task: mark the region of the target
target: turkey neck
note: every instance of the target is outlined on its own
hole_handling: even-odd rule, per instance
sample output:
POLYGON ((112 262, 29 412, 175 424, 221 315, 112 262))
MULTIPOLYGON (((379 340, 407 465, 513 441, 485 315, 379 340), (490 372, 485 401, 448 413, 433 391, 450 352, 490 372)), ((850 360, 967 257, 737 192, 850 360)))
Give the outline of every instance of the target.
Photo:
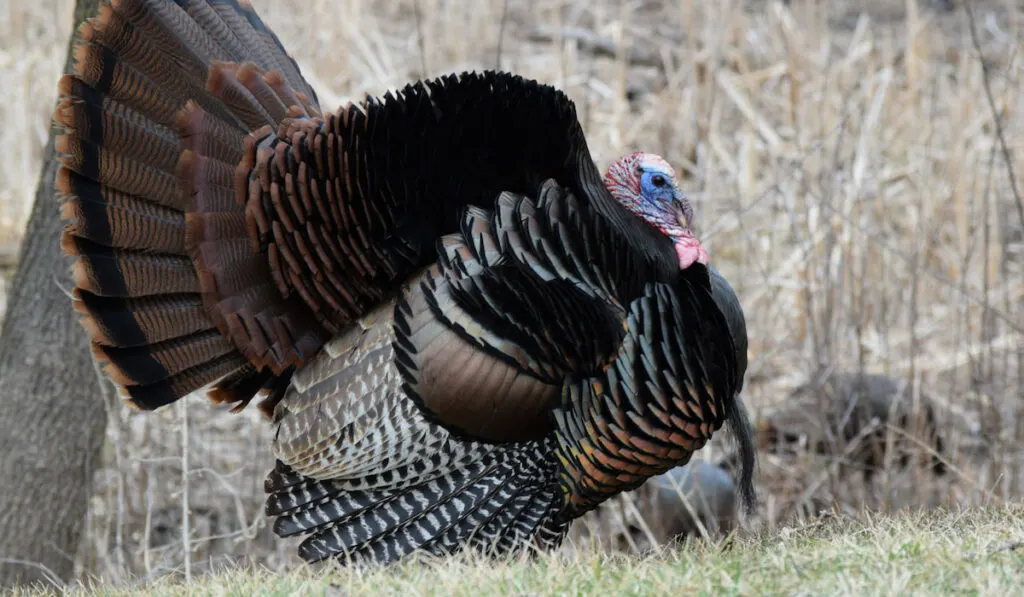
POLYGON ((672 280, 678 273, 678 263, 676 259, 674 243, 667 236, 631 212, 617 200, 602 180, 601 175, 593 161, 580 130, 578 146, 571 152, 573 165, 570 171, 573 177, 573 190, 588 198, 593 206, 629 244, 653 266, 662 280, 672 280))

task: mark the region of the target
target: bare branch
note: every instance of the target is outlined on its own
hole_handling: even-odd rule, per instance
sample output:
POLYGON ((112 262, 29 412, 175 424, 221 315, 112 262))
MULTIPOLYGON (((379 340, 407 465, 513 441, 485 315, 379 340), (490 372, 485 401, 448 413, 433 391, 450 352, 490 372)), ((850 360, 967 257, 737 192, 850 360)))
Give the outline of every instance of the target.
POLYGON ((1016 205, 1021 226, 1024 227, 1024 201, 1020 195, 1009 149, 1006 141, 1001 117, 997 109, 990 81, 989 67, 985 60, 976 28, 976 23, 970 1, 965 1, 963 6, 969 22, 969 28, 973 45, 978 55, 982 71, 982 81, 986 96, 991 111, 996 132, 1007 169, 1007 173, 1016 205))
POLYGON ((497 48, 496 52, 495 69, 501 71, 501 63, 503 47, 503 42, 505 30, 508 18, 508 0, 504 0, 503 5, 499 31, 497 48))
MULTIPOLYGON (((578 43, 581 49, 596 56, 615 57, 621 54, 623 50, 617 46, 612 40, 602 37, 591 31, 580 27, 569 27, 561 28, 545 25, 536 26, 527 37, 532 41, 550 43, 560 39, 570 40, 578 43)), ((663 63, 661 57, 658 53, 645 48, 633 47, 628 50, 628 62, 633 65, 663 67, 663 63)))
POLYGON ((413 4, 417 31, 417 39, 421 63, 422 77, 426 78, 428 74, 425 50, 424 37, 422 25, 422 18, 419 0, 414 0, 413 4))

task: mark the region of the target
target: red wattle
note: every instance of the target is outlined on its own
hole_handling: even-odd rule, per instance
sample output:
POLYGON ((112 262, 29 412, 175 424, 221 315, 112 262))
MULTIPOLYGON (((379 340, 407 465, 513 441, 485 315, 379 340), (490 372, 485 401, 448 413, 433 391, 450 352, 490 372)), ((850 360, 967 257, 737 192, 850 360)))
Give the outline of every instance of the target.
POLYGON ((698 240, 692 237, 682 237, 677 239, 675 245, 680 265, 680 269, 686 269, 695 262, 707 265, 709 261, 709 257, 707 252, 698 240))

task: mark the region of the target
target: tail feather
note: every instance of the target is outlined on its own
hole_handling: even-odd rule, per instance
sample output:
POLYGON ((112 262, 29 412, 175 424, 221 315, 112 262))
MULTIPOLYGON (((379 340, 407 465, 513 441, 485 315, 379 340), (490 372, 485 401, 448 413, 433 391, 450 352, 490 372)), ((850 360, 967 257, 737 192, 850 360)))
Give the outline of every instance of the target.
POLYGON ((90 293, 78 292, 75 308, 84 315, 95 313, 94 317, 87 317, 83 320, 93 341, 100 345, 126 347, 141 346, 158 343, 213 328, 213 324, 206 315, 200 298, 194 294, 171 294, 154 297, 130 298, 118 300, 100 298, 90 293))
POLYGON ((319 481, 291 473, 297 480, 285 487, 280 486, 273 490, 269 489, 271 485, 267 485, 269 491, 273 491, 266 503, 266 515, 271 516, 277 516, 297 511, 314 503, 321 502, 326 498, 336 494, 339 490, 336 484, 329 481, 319 481))
POLYGON ((182 54, 170 55, 160 51, 145 35, 120 18, 107 7, 97 18, 84 24, 80 30, 80 37, 86 42, 75 48, 76 74, 92 86, 129 105, 148 106, 158 99, 161 110, 155 112, 145 109, 139 110, 164 125, 169 126, 181 104, 189 98, 194 98, 220 117, 241 129, 241 123, 231 112, 204 93, 207 75, 206 67, 195 57, 190 61, 182 58, 182 54), (154 89, 159 90, 159 97, 150 95, 154 89), (169 66, 172 60, 175 66, 169 66))
POLYGON ((557 547, 563 539, 567 525, 557 520, 555 514, 560 504, 559 495, 546 484, 548 477, 539 470, 518 470, 504 477, 502 486, 485 500, 476 510, 463 516, 445 531, 423 546, 425 552, 440 556, 452 555, 466 547, 496 556, 514 553, 529 545, 531 541, 543 549, 557 547))
POLYGON ((333 528, 335 523, 352 523, 356 525, 365 522, 361 517, 371 508, 390 508, 389 503, 398 497, 392 492, 379 491, 373 492, 342 492, 334 491, 326 484, 320 484, 319 488, 327 494, 318 501, 307 503, 294 510, 284 513, 277 518, 273 527, 275 534, 281 537, 288 537, 303 533, 308 533, 325 526, 333 528))
MULTIPOLYGON (((300 105, 311 115, 319 115, 318 100, 315 91, 302 76, 296 62, 284 50, 283 46, 275 33, 263 23, 248 0, 213 0, 213 4, 218 7, 227 6, 235 8, 237 13, 244 16, 249 25, 268 50, 268 68, 276 72, 281 79, 281 84, 287 84, 295 93, 300 105)), ((295 102, 287 102, 290 106, 295 102)))
POLYGON ((134 347, 122 347, 94 345, 95 352, 100 355, 99 360, 109 362, 106 373, 123 385, 141 385, 154 383, 184 371, 193 363, 211 361, 234 351, 233 345, 216 330, 205 330, 188 336, 174 338, 160 343, 149 345, 144 351, 134 347))
POLYGON ((186 110, 180 112, 175 126, 180 144, 179 150, 189 150, 194 153, 222 163, 236 165, 235 181, 236 191, 241 192, 245 189, 238 187, 247 179, 251 165, 243 170, 241 162, 245 155, 244 148, 248 135, 240 131, 228 122, 205 110, 193 108, 191 104, 186 104, 186 110), (194 131, 200 132, 199 136, 193 136, 194 131))
POLYGON ((298 93, 299 104, 312 114, 311 109, 316 102, 315 92, 302 76, 295 61, 287 55, 279 39, 262 21, 247 0, 211 0, 210 4, 242 43, 247 45, 246 56, 255 56, 265 69, 280 72, 285 82, 298 93))
POLYGON ((214 360, 203 362, 191 368, 152 384, 123 386, 131 403, 141 409, 152 410, 172 403, 184 396, 201 389, 247 366, 248 362, 236 353, 230 353, 214 360))
POLYGON ((56 150, 64 155, 62 162, 65 167, 89 179, 108 182, 106 186, 120 192, 141 197, 146 197, 153 203, 179 209, 183 207, 177 189, 177 180, 173 171, 162 170, 158 165, 147 164, 117 151, 108 150, 106 143, 99 145, 74 135, 65 135, 56 140, 56 150))
POLYGON ((160 123, 127 105, 117 101, 85 83, 82 79, 73 75, 62 77, 58 85, 60 96, 54 119, 57 124, 98 144, 103 143, 105 139, 116 138, 120 135, 133 134, 137 131, 153 133, 167 140, 174 141, 178 138, 172 126, 160 123), (115 118, 125 122, 127 130, 119 130, 115 123, 115 118))
POLYGON ((271 122, 279 123, 289 116, 288 107, 266 80, 258 67, 251 63, 245 63, 234 73, 239 85, 247 90, 269 116, 271 122))
MULTIPOLYGON (((61 101, 55 114, 56 122, 68 130, 74 130, 78 137, 64 136, 64 142, 81 141, 88 142, 98 146, 106 145, 116 149, 117 153, 124 156, 132 156, 136 161, 173 174, 181 153, 177 140, 170 130, 148 121, 133 110, 126 110, 121 113, 103 110, 102 102, 98 106, 91 103, 86 95, 78 102, 66 97, 61 101)), ((73 153, 68 149, 59 149, 63 153, 73 153)))
POLYGON ((181 81, 172 86, 162 88, 158 83, 124 60, 108 48, 100 44, 98 38, 96 43, 88 42, 79 44, 75 50, 75 77, 86 85, 158 123, 167 126, 171 125, 181 104, 186 96, 183 89, 177 88, 181 81))
POLYGON ((86 291, 98 296, 127 297, 139 297, 166 294, 199 292, 199 281, 195 277, 191 261, 186 257, 168 254, 160 254, 123 250, 104 246, 88 240, 66 235, 61 245, 65 253, 79 257, 72 269, 72 279, 79 290, 86 291))
POLYGON ((66 229, 72 235, 104 246, 177 255, 186 255, 185 231, 186 219, 182 212, 153 203, 140 200, 129 194, 97 184, 93 181, 71 174, 76 180, 69 180, 59 185, 63 188, 74 189, 74 194, 61 207, 63 219, 69 222, 66 229))
MULTIPOLYGON (((502 552, 502 544, 501 539, 512 527, 516 520, 527 506, 535 500, 535 495, 527 491, 528 487, 515 486, 505 490, 501 497, 502 506, 472 535, 470 545, 479 550, 496 554, 502 552)), ((442 542, 438 542, 439 547, 442 542)))
POLYGON ((180 0, 112 0, 110 7, 120 20, 110 20, 106 10, 102 8, 94 25, 101 30, 109 22, 109 36, 113 41, 125 31, 124 24, 128 23, 140 32, 143 39, 163 56, 178 56, 177 63, 183 72, 204 73, 207 66, 212 60, 229 60, 232 56, 226 52, 221 41, 186 12, 180 0))
POLYGON ((205 388, 213 400, 245 403, 260 392, 280 398, 283 379, 322 345, 324 334, 302 304, 280 297, 251 212, 245 210, 257 143, 287 119, 320 114, 315 95, 277 39, 248 6, 231 0, 111 0, 79 28, 73 73, 62 78, 54 121, 65 130, 56 142, 63 159, 56 179, 66 225, 61 247, 74 257, 75 308, 93 341, 95 356, 133 404, 147 410, 168 404, 189 393, 205 388))
POLYGON ((264 126, 273 126, 275 122, 256 96, 239 80, 240 75, 251 80, 250 70, 242 70, 238 64, 218 62, 210 69, 206 84, 207 91, 226 105, 243 123, 247 130, 256 130, 264 126))
POLYGON ((373 535, 385 535, 398 526, 442 503, 447 502, 468 491, 484 477, 494 471, 494 466, 480 461, 463 468, 454 470, 408 490, 385 489, 361 491, 346 491, 338 487, 340 483, 314 481, 297 483, 288 488, 287 494, 273 496, 268 502, 267 513, 278 516, 274 526, 275 533, 283 537, 302 533, 317 532, 308 542, 320 545, 324 551, 333 552, 349 551, 373 539, 373 535))

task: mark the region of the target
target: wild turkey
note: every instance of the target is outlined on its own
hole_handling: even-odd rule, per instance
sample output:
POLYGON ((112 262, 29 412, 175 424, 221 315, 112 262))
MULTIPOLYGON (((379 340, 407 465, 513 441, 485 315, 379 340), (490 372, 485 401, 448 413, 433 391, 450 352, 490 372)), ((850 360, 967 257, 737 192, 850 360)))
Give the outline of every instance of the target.
POLYGON ((746 367, 746 331, 738 301, 691 231, 692 210, 666 161, 636 152, 616 162, 603 180, 591 159, 572 101, 556 89, 506 73, 449 75, 326 113, 277 38, 248 5, 229 0, 114 0, 80 28, 74 75, 63 77, 55 121, 67 130, 57 144, 64 156, 58 179, 67 227, 61 243, 74 262, 74 302, 104 369, 132 405, 154 410, 198 390, 241 409, 258 393, 275 427, 276 466, 266 481, 267 511, 279 536, 309 534, 298 549, 303 559, 392 562, 415 550, 444 555, 469 546, 495 554, 559 544, 569 522, 607 498, 688 460, 727 419, 745 451, 744 491, 751 501, 752 438, 738 394, 746 367))
POLYGON ((812 380, 794 390, 787 398, 782 407, 767 414, 757 423, 757 443, 762 450, 770 452, 784 452, 804 443, 817 453, 843 456, 843 460, 860 469, 865 480, 870 480, 886 461, 888 426, 896 428, 892 446, 895 463, 904 468, 908 465, 911 453, 932 452, 929 467, 934 474, 940 476, 946 473, 943 437, 938 427, 932 399, 925 395, 921 399, 922 435, 916 439, 909 388, 891 377, 876 374, 841 372, 832 374, 821 380, 812 380), (858 443, 847 448, 846 444, 854 441, 858 443))

